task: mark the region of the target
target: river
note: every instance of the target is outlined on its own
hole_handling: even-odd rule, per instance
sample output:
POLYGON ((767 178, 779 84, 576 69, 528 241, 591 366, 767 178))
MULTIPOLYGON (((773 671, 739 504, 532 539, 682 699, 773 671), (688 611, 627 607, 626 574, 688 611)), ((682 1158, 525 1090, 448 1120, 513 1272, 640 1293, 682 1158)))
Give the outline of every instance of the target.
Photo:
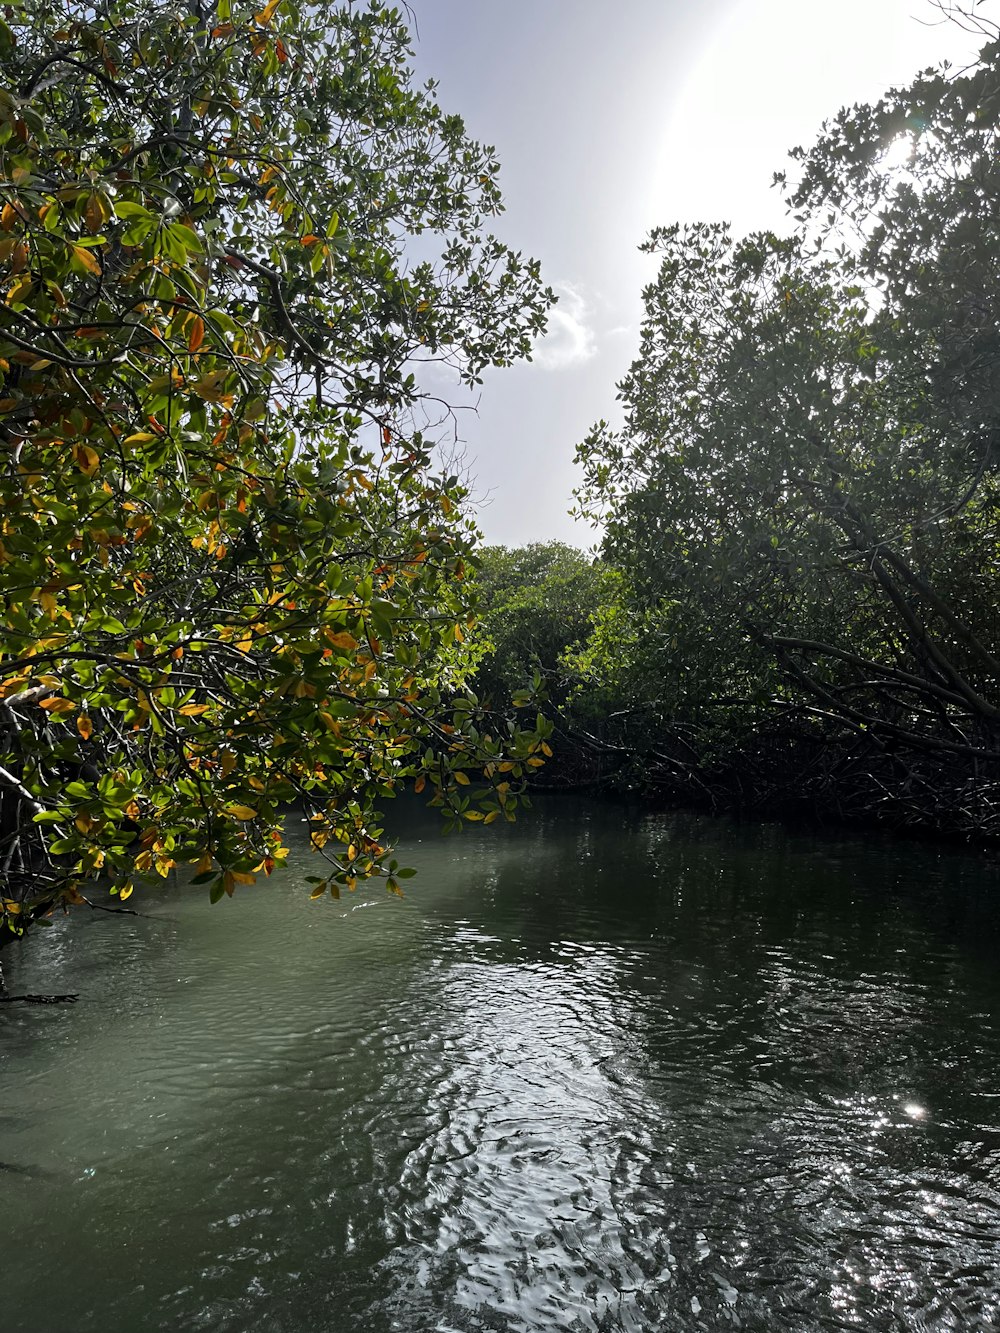
POLYGON ((762 1333, 994 1330, 1000 1325, 1000 888, 994 863, 967 853, 867 836, 814 834, 549 798, 512 828, 475 829, 445 840, 424 812, 402 809, 400 859, 420 870, 401 901, 372 893, 313 903, 302 880, 316 868, 303 850, 282 876, 213 907, 196 887, 136 894, 139 918, 79 912, 4 957, 12 992, 79 992, 77 1006, 0 1005, 1 1325, 6 1333, 377 1333, 743 1331, 762 1333))

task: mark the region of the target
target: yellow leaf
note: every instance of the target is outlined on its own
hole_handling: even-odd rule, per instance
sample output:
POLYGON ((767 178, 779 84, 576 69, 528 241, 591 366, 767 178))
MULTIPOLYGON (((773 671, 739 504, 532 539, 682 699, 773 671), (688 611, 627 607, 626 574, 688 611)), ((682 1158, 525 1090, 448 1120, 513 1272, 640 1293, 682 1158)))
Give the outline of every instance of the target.
POLYGON ((81 713, 77 719, 77 731, 84 740, 89 740, 93 732, 93 724, 88 715, 81 713))
POLYGON ((91 250, 85 247, 73 245, 72 250, 73 256, 80 265, 93 275, 100 277, 103 272, 101 265, 91 250))
POLYGON ((22 300, 31 290, 33 285, 33 281, 30 274, 26 274, 17 281, 9 290, 5 299, 7 304, 12 306, 22 300))
POLYGON ((195 874, 198 875, 209 873, 212 869, 213 865, 213 858, 211 853, 207 851, 202 854, 197 863, 195 869, 195 874))
POLYGON ((327 640, 332 646, 348 650, 355 650, 358 646, 358 642, 350 633, 346 632, 332 633, 328 631, 326 635, 327 640))
POLYGON ((253 820, 257 818, 257 812, 248 806, 237 804, 233 804, 225 807, 225 813, 236 819, 244 822, 253 820))
POLYGON ((123 901, 128 899, 132 894, 134 890, 134 885, 130 883, 123 887, 120 891, 118 897, 123 901))
POLYGON ((454 774, 455 781, 461 785, 470 785, 470 778, 462 771, 456 771, 454 774))
POLYGON ((88 477, 94 475, 98 467, 100 459, 98 453, 91 447, 81 443, 75 443, 72 451, 74 459, 82 472, 88 477))
POLYGON ((327 888, 327 886, 325 882, 314 888, 310 895, 310 900, 317 900, 325 895, 327 888))
POLYGON ((179 711, 181 716, 198 716, 209 710, 211 706, 207 704, 196 704, 192 703, 183 706, 179 711))
POLYGON ((485 816, 484 824, 488 825, 495 821, 499 817, 500 813, 497 809, 485 816))
POLYGON ((282 0, 269 0, 265 6, 259 13, 255 15, 255 20, 259 25, 263 26, 270 22, 282 0))
POLYGON ((553 751, 547 743, 543 742, 541 746, 542 752, 545 756, 552 757, 553 751))
POLYGON ((330 713, 324 711, 320 711, 319 716, 327 730, 333 733, 339 732, 339 727, 336 721, 330 713))

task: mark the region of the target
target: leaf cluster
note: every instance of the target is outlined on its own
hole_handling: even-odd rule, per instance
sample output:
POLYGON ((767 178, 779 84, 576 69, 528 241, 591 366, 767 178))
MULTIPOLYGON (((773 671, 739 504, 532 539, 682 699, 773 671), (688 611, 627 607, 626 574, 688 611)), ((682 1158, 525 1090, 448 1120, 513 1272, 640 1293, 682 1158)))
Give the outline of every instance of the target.
POLYGON ((53 901, 78 902, 88 881, 102 880, 123 898, 141 881, 189 863, 218 898, 283 860, 282 814, 293 802, 306 811, 313 845, 329 859, 331 887, 377 875, 399 888, 375 806, 407 785, 427 786, 457 820, 514 815, 518 784, 508 778, 542 739, 499 720, 486 726, 464 692, 463 645, 473 611, 466 578, 477 540, 456 478, 437 473, 414 367, 430 357, 449 361, 467 381, 527 353, 550 301, 534 263, 508 251, 484 230, 500 206, 495 158, 409 76, 407 31, 395 9, 379 5, 122 0, 92 5, 12 0, 0 29, 0 451, 0 871, 10 930, 53 901), (408 257, 420 234, 422 260, 408 257))

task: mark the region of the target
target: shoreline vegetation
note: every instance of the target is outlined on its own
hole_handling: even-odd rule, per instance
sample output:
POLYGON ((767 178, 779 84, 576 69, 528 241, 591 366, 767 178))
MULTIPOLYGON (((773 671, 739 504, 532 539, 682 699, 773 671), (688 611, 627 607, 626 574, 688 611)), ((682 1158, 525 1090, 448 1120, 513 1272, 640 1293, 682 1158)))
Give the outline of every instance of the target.
POLYGON ((217 902, 283 863, 285 812, 305 807, 316 861, 312 895, 337 897, 373 880, 393 895, 413 872, 395 861, 379 812, 398 789, 425 791, 448 825, 515 817, 526 768, 544 743, 546 729, 480 718, 466 688, 465 638, 472 618, 467 577, 478 541, 461 485, 435 451, 445 403, 418 382, 420 365, 443 368, 458 387, 528 356, 553 300, 534 261, 500 243, 489 231, 502 206, 494 150, 475 141, 410 69, 411 34, 400 11, 379 1, 302 7, 293 0, 111 0, 98 6, 61 0, 11 0, 0 18, 0 874, 0 946, 95 895, 114 905, 182 868, 217 902))
POLYGON ((986 763, 978 756, 893 745, 863 730, 838 726, 838 719, 778 697, 751 711, 738 698, 720 699, 698 717, 673 722, 652 704, 622 698, 599 672, 600 655, 610 650, 597 639, 609 617, 621 615, 622 580, 603 561, 562 543, 541 543, 522 548, 486 547, 482 553, 477 589, 483 609, 475 645, 480 661, 473 683, 486 707, 509 708, 513 691, 529 679, 552 725, 552 758, 529 781, 529 791, 557 794, 585 792, 615 800, 638 800, 654 808, 694 808, 706 813, 806 825, 866 828, 962 844, 995 845, 1000 837, 1000 760, 986 763))
POLYGON ((963 69, 931 68, 875 103, 841 110, 776 179, 788 202, 787 232, 734 237, 722 223, 661 227, 646 242, 661 268, 645 291, 639 354, 618 387, 622 426, 599 422, 577 450, 576 513, 603 533, 595 559, 558 544, 485 551, 479 576, 487 647, 477 683, 485 696, 506 699, 515 680, 533 672, 549 682, 551 716, 587 782, 609 765, 630 785, 665 798, 762 815, 790 812, 991 843, 1000 835, 1000 163, 1000 31, 977 10, 960 16, 985 39, 979 58, 963 69))
POLYGON ((282 864, 284 813, 304 805, 318 862, 311 894, 337 898, 372 880, 394 895, 413 872, 395 861, 382 819, 396 793, 423 792, 450 828, 513 819, 531 783, 615 785, 665 799, 768 816, 785 811, 990 842, 1000 831, 1000 30, 975 13, 951 13, 983 36, 981 55, 963 69, 928 69, 873 104, 841 110, 776 180, 788 202, 787 230, 735 237, 723 222, 657 227, 643 247, 661 263, 646 291, 638 355, 618 387, 621 426, 598 422, 577 449, 576 515, 603 533, 595 559, 558 543, 483 548, 462 483, 440 460, 451 407, 420 383, 428 362, 473 389, 487 371, 531 358, 554 300, 536 264, 490 234, 502 204, 495 154, 414 80, 407 19, 380 1, 315 8, 237 0, 111 0, 103 6, 12 0, 0 28, 0 582, 0 946, 96 891, 114 903, 186 866, 216 902, 282 864))

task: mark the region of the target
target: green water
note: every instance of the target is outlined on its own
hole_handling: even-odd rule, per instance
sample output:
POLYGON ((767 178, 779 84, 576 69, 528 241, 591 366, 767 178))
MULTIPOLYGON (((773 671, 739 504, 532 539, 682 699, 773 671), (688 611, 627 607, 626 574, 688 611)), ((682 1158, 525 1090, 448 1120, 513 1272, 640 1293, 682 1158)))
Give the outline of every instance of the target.
POLYGON ((12 992, 79 992, 77 1006, 0 1005, 0 1327, 7 1333, 146 1333, 153 1330, 282 1333, 541 1333, 555 1330, 984 1331, 1000 1327, 1000 901, 997 870, 985 858, 862 837, 823 837, 553 799, 516 825, 443 840, 422 811, 403 811, 401 859, 420 868, 404 902, 374 897, 311 904, 301 879, 315 868, 303 851, 282 878, 212 907, 197 888, 148 893, 138 918, 79 913, 4 958, 12 992))

